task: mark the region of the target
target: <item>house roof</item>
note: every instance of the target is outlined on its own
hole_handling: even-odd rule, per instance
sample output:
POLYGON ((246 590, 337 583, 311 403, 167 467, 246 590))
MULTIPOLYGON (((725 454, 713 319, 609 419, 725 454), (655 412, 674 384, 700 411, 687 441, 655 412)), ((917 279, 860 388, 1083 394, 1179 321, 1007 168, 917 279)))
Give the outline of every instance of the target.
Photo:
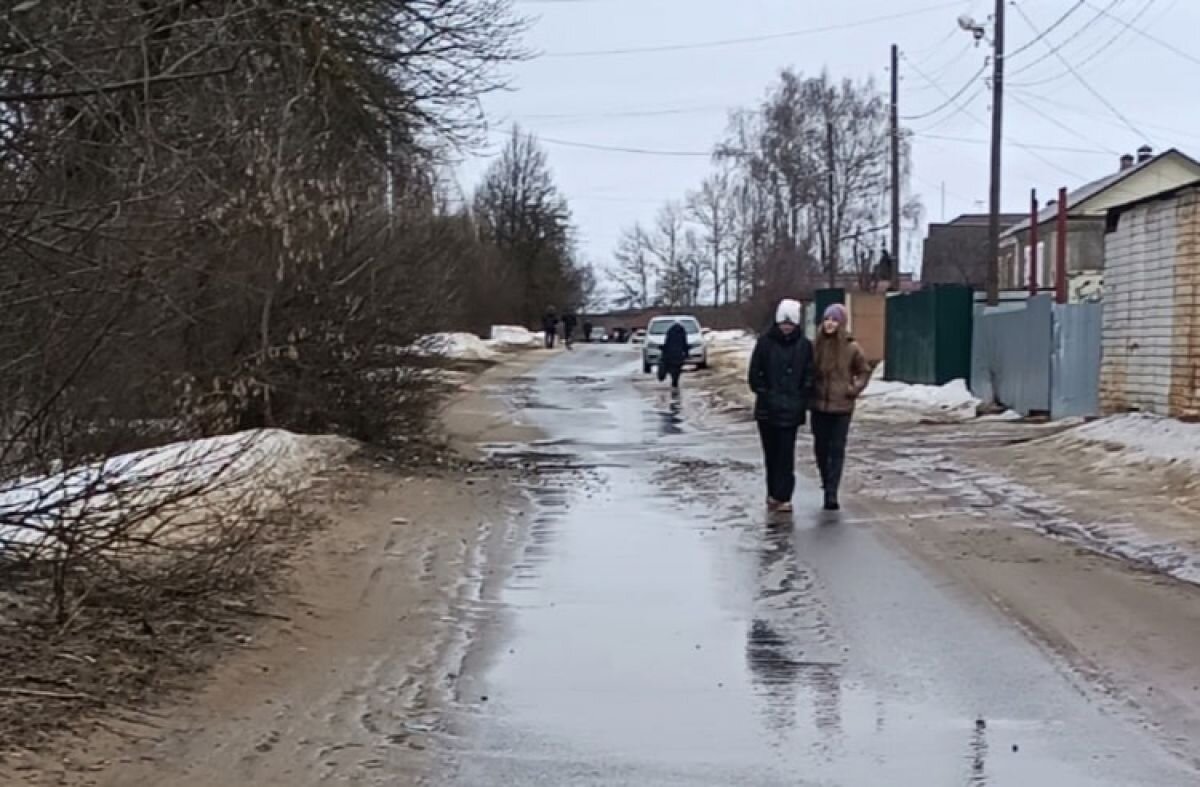
MULTIPOLYGON (((1200 162, 1175 148, 1171 148, 1156 156, 1127 169, 1112 173, 1069 192, 1067 200, 1067 208, 1069 212, 1098 196, 1120 185, 1134 175, 1159 163, 1168 158, 1179 158, 1192 165, 1200 172, 1200 162)), ((1051 201, 1038 215, 1038 225, 1051 221, 1057 216, 1058 205, 1051 201)), ((1003 233, 1004 237, 1009 237, 1029 228, 1031 224, 1030 218, 1026 219, 1003 233)))
POLYGON ((1120 214, 1149 203, 1173 198, 1184 192, 1200 189, 1200 177, 1198 179, 1163 192, 1143 197, 1118 204, 1110 208, 1109 212, 1120 214))

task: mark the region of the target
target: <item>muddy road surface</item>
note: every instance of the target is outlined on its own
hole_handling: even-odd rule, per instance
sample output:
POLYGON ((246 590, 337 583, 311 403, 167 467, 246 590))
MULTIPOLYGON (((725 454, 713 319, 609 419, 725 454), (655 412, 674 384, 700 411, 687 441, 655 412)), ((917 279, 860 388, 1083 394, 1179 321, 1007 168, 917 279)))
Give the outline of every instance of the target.
MULTIPOLYGON (((585 347, 486 374, 447 416, 460 444, 506 460, 521 471, 488 478, 397 479, 366 471, 362 483, 377 485, 359 505, 339 508, 295 573, 295 589, 271 623, 176 708, 160 708, 69 748, 56 764, 30 762, 1 774, 0 783, 100 787, 397 785, 651 787, 846 785, 994 786, 1195 785, 1200 735, 1200 593, 1004 522, 957 516, 953 499, 914 497, 902 512, 853 492, 842 515, 819 513, 819 489, 802 475, 794 516, 767 515, 753 423, 713 410, 693 375, 677 397, 642 373, 633 347, 585 347)), ((872 432, 860 424, 851 439, 868 441, 872 432)))
POLYGON ((536 445, 492 445, 494 451, 521 452, 543 469, 529 491, 535 511, 523 552, 505 583, 483 600, 494 621, 465 663, 440 739, 445 770, 435 782, 460 785, 1178 785, 1198 783, 1194 768, 1112 693, 1084 676, 993 604, 897 548, 851 506, 841 517, 819 513, 819 489, 802 479, 794 517, 769 516, 763 509, 754 427, 708 413, 703 396, 686 388, 678 398, 639 373, 636 356, 621 348, 584 348, 561 355, 525 378, 492 391, 545 435, 536 445))

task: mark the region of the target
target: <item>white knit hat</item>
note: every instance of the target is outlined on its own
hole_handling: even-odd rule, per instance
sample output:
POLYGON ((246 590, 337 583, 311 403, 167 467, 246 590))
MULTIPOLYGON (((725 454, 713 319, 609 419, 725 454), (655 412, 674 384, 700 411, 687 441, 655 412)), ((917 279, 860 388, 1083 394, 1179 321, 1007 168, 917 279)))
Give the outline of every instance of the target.
POLYGON ((790 299, 784 299, 779 304, 776 311, 775 319, 776 323, 790 323, 794 325, 800 325, 801 321, 801 305, 798 301, 790 299))

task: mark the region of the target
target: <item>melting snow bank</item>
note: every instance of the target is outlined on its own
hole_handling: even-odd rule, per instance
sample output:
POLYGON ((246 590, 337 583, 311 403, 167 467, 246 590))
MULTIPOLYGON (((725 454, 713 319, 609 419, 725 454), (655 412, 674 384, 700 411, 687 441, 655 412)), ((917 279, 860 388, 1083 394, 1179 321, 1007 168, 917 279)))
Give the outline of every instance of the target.
POLYGON ((17 545, 36 545, 56 542, 65 535, 100 545, 115 538, 144 538, 160 542, 203 537, 214 528, 225 528, 243 517, 259 516, 283 505, 293 495, 307 488, 318 474, 354 451, 352 442, 341 438, 303 436, 280 430, 257 430, 230 435, 177 443, 112 458, 45 477, 17 479, 0 487, 0 550, 17 545))
POLYGON ((491 343, 499 347, 519 349, 528 348, 542 348, 544 341, 544 337, 521 326, 498 325, 491 328, 491 343))
POLYGON ((1106 459, 1112 463, 1125 464, 1132 462, 1151 464, 1189 464, 1200 470, 1200 424, 1186 423, 1172 419, 1144 414, 1126 414, 1107 418, 1083 425, 1050 439, 1063 444, 1083 447, 1096 446, 1105 449, 1106 459))
POLYGON ((912 385, 903 383, 885 381, 875 376, 858 402, 858 412, 867 418, 897 422, 932 420, 950 422, 975 420, 980 400, 971 393, 963 380, 955 380, 943 386, 912 385))
POLYGON ((418 354, 440 357, 453 360, 491 362, 499 360, 499 353, 488 343, 471 333, 439 333, 426 336, 417 341, 415 349, 418 354))

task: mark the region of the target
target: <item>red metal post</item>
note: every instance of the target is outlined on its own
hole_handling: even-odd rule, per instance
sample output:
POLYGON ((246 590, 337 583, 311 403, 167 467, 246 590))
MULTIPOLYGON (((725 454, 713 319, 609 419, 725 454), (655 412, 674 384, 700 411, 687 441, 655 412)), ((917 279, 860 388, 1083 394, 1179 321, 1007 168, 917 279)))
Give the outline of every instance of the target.
POLYGON ((1066 187, 1059 190, 1056 242, 1055 269, 1056 273, 1055 290, 1057 303, 1064 304, 1068 301, 1067 283, 1068 225, 1068 193, 1066 187))
POLYGON ((1039 290, 1038 270, 1039 256, 1038 252, 1039 236, 1039 203, 1036 188, 1031 193, 1031 218, 1029 246, 1029 262, 1028 281, 1029 293, 1031 297, 1036 296, 1039 290))

